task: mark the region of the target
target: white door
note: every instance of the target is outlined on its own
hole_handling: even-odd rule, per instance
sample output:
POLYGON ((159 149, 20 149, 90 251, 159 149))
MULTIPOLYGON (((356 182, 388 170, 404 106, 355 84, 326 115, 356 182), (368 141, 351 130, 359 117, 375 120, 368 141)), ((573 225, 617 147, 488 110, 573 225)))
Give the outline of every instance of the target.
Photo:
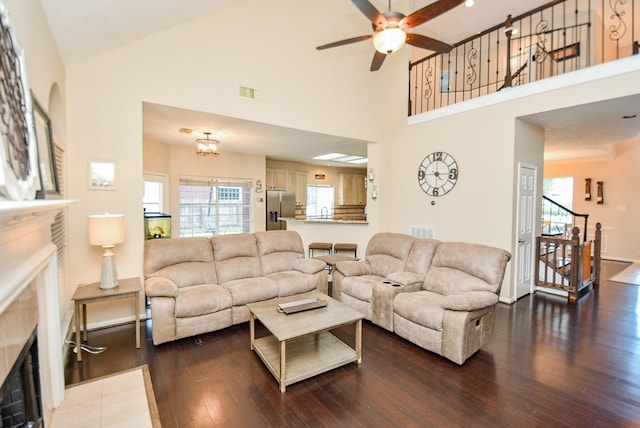
POLYGON ((518 177, 518 193, 517 234, 516 261, 516 299, 517 299, 532 292, 533 288, 534 260, 535 225, 536 177, 537 171, 536 167, 519 164, 518 177))

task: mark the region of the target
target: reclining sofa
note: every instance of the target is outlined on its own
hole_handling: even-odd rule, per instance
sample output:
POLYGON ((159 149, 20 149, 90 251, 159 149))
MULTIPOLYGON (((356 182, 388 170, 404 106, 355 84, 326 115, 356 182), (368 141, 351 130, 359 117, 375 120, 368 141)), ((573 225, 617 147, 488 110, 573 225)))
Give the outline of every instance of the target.
POLYGON ((302 241, 296 231, 270 231, 263 232, 214 236, 210 238, 198 237, 149 240, 145 242, 144 263, 145 291, 151 302, 152 336, 155 345, 178 339, 225 328, 232 325, 248 321, 249 311, 245 304, 317 290, 327 293, 328 281, 325 262, 306 258, 302 241))
POLYGON ((364 260, 338 262, 333 273, 333 297, 364 314, 365 318, 423 348, 436 353, 461 365, 487 342, 494 330, 496 307, 507 264, 511 257, 509 252, 496 248, 477 244, 453 242, 442 242, 431 239, 420 239, 398 233, 378 233, 372 237, 367 246, 364 260))

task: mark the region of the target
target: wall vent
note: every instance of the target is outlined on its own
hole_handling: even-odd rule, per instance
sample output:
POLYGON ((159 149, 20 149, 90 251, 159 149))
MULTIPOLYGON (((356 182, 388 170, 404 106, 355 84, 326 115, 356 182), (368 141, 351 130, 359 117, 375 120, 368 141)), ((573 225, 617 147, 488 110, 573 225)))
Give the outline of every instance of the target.
POLYGON ((416 226, 410 226, 410 235, 417 238, 424 239, 434 239, 435 233, 434 229, 432 227, 416 226))
POLYGON ((244 86, 240 86, 239 89, 239 95, 244 98, 255 99, 260 99, 261 97, 261 91, 257 90, 257 89, 244 86))

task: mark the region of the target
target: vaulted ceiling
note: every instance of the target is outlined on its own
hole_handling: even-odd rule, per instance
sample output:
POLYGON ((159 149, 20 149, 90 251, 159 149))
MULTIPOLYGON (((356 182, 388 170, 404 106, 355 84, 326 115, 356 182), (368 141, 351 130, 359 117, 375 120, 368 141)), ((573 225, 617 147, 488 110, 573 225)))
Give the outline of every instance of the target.
MULTIPOLYGON (((245 0, 41 0, 59 50, 66 64, 72 64, 198 17, 245 0)), ((175 144, 193 144, 193 137, 175 132, 180 128, 201 123, 223 124, 234 135, 243 137, 244 141, 241 151, 264 154, 267 146, 269 157, 301 161, 306 161, 314 155, 336 150, 355 155, 366 155, 366 142, 284 128, 216 115, 145 103, 144 110, 144 139, 175 144), (289 143, 292 139, 309 141, 294 153, 289 143)), ((639 114, 636 107, 640 102, 637 96, 624 99, 561 110, 529 117, 529 121, 545 128, 546 142, 546 155, 553 158, 611 156, 613 143, 639 137, 640 120, 621 120, 622 115, 639 114)), ((413 30, 452 43, 488 28, 504 20, 507 14, 518 15, 543 4, 544 0, 477 0, 473 8, 459 7, 413 30)), ((357 28, 332 29, 326 34, 319 34, 309 38, 313 46, 339 38, 359 35, 357 28)), ((395 0, 390 2, 391 8, 407 14, 434 1, 432 0, 415 0, 409 11, 402 7, 408 3, 395 0)), ((362 21, 361 29, 364 34, 370 25, 354 6, 352 19, 362 21)), ((370 0, 379 10, 386 11, 390 3, 383 0, 370 0)))

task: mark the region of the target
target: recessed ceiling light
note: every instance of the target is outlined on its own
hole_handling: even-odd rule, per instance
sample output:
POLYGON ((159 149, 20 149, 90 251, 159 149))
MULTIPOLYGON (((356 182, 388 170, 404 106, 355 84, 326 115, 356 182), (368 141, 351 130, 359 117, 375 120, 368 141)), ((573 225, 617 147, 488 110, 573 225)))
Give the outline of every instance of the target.
POLYGON ((362 156, 345 156, 341 157, 332 159, 333 161, 340 162, 350 162, 356 160, 362 159, 362 156))
POLYGON ((348 163, 357 164, 361 164, 368 163, 368 158, 363 158, 359 159, 356 159, 348 162, 348 163))
POLYGON ((312 159, 319 160, 330 160, 338 158, 345 157, 346 155, 341 153, 337 153, 333 152, 335 153, 330 153, 322 155, 317 156, 312 159))

